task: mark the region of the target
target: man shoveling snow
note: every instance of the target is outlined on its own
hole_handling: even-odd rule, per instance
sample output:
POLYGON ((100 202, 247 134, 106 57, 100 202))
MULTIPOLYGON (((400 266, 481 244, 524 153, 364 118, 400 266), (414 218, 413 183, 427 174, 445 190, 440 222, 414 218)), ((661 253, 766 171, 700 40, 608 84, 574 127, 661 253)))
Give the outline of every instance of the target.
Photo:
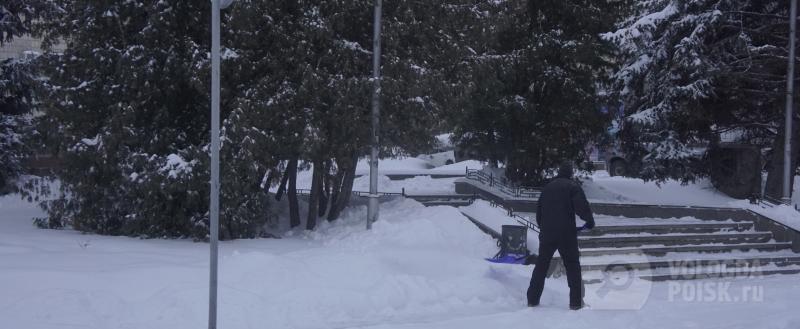
POLYGON ((544 187, 538 201, 536 220, 540 230, 539 253, 527 293, 528 305, 532 307, 539 305, 544 286, 546 274, 555 251, 558 250, 565 266, 570 294, 570 309, 577 310, 583 308, 582 283, 575 216, 576 214, 587 223, 583 227, 590 230, 595 224, 589 204, 581 187, 572 179, 573 171, 571 164, 565 163, 559 167, 558 176, 544 187))

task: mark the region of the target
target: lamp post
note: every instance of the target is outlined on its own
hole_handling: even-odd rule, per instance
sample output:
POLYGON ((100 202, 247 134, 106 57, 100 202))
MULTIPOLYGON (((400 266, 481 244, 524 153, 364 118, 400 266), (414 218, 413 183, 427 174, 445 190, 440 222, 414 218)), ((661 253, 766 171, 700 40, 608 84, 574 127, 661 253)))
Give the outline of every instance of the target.
POLYGON ((793 113, 793 107, 795 67, 796 51, 795 53, 796 40, 797 4, 797 0, 791 0, 789 19, 790 30, 788 51, 789 49, 788 63, 785 120, 784 161, 783 172, 783 187, 782 200, 784 204, 791 204, 791 183, 793 167, 792 162, 791 153, 793 113))
POLYGON ((378 219, 379 203, 377 187, 378 164, 380 100, 381 87, 380 86, 380 74, 381 26, 382 0, 375 0, 374 5, 373 53, 373 75, 372 80, 373 84, 372 105, 372 119, 371 117, 372 132, 370 164, 370 185, 367 224, 367 230, 371 229, 372 223, 378 219))
POLYGON ((209 292, 209 310, 208 329, 216 329, 217 319, 217 290, 218 256, 219 210, 219 160, 220 138, 219 134, 220 114, 220 11, 231 4, 234 0, 211 0, 212 5, 211 22, 212 31, 211 54, 211 168, 210 195, 210 269, 209 292))

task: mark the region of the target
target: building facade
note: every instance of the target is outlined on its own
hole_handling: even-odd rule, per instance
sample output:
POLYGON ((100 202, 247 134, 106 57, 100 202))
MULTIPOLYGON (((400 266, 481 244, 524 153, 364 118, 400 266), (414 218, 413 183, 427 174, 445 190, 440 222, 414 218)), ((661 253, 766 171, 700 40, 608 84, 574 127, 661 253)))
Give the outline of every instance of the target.
MULTIPOLYGON (((40 53, 44 51, 41 48, 42 41, 41 39, 26 35, 13 39, 11 42, 3 44, 0 48, 0 61, 12 58, 21 58, 32 52, 40 53)), ((64 45, 60 44, 53 47, 57 50, 62 50, 64 45)))

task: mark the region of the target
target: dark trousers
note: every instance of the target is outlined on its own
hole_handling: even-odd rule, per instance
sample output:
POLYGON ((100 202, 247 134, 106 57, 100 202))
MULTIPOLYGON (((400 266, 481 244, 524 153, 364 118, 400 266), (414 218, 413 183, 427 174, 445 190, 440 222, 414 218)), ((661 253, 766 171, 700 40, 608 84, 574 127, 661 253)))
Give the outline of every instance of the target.
POLYGON ((577 236, 569 236, 554 240, 549 240, 541 239, 539 246, 539 253, 527 293, 528 304, 539 304, 543 290, 546 276, 555 251, 558 250, 565 266, 568 283, 570 290, 570 306, 582 305, 582 283, 577 236))

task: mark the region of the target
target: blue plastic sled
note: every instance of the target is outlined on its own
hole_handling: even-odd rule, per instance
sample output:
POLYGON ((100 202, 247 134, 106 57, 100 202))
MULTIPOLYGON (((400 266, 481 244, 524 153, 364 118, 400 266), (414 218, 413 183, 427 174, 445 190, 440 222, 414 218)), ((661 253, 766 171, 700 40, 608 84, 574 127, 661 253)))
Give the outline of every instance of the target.
MULTIPOLYGON (((510 252, 511 250, 519 252, 523 248, 527 253, 527 247, 523 244, 519 245, 520 247, 516 248, 512 248, 505 244, 498 242, 498 245, 502 247, 499 253, 491 258, 486 258, 487 261, 500 264, 513 264, 528 265, 536 263, 537 255, 533 254, 529 255, 510 252)), ((510 225, 503 225, 503 237, 501 241, 513 241, 510 236, 511 230, 506 228, 508 226, 510 229, 510 225)), ((589 229, 585 225, 575 229, 579 232, 589 229)), ((526 241, 525 234, 523 234, 516 238, 521 240, 526 241)))
POLYGON ((525 255, 510 254, 503 256, 498 256, 491 258, 486 258, 486 260, 493 263, 506 264, 514 264, 525 265, 535 263, 536 255, 529 255, 531 256, 525 255), (534 257, 529 264, 526 261, 528 257, 534 257))

